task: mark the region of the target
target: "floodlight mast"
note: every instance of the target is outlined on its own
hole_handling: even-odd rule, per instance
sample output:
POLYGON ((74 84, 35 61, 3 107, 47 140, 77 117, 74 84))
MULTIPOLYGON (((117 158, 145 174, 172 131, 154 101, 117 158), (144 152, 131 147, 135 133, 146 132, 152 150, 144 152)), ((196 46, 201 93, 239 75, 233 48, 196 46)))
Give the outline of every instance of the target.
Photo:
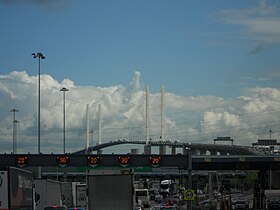
POLYGON ((63 153, 64 155, 66 151, 65 150, 65 108, 66 110, 65 101, 65 92, 70 91, 66 88, 64 87, 59 90, 63 92, 63 153))
POLYGON ((40 148, 40 70, 41 72, 40 65, 41 59, 45 59, 45 57, 42 53, 38 52, 39 53, 32 53, 33 58, 38 58, 38 154, 40 154, 41 153, 40 148))

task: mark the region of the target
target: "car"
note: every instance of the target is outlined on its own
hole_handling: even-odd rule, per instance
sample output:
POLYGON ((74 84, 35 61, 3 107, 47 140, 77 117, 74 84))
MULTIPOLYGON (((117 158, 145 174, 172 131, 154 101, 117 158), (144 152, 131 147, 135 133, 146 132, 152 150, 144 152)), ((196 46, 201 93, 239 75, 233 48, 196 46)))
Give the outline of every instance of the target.
POLYGON ((164 199, 162 195, 156 195, 154 201, 157 203, 164 203, 165 202, 164 199))
POLYGON ((158 205, 153 207, 149 210, 176 210, 178 209, 174 206, 164 205, 158 205))
POLYGON ((51 206, 48 206, 44 207, 44 210, 67 210, 69 209, 65 206, 62 206, 55 205, 51 206))
POLYGON ((268 202, 268 209, 280 209, 280 200, 272 200, 268 202))
POLYGON ((203 201, 198 204, 199 208, 204 209, 215 209, 216 208, 212 200, 207 200, 203 201))
POLYGON ((236 200, 233 202, 233 206, 232 206, 234 210, 240 210, 238 209, 242 210, 246 210, 249 209, 249 205, 247 201, 243 200, 236 200))
POLYGON ((140 204, 136 204, 135 209, 136 210, 144 210, 144 206, 140 204))
POLYGON ((72 207, 67 210, 85 210, 85 208, 79 207, 72 207))
POLYGON ((174 197, 172 198, 174 203, 179 203, 180 199, 180 195, 178 194, 172 196, 174 197))

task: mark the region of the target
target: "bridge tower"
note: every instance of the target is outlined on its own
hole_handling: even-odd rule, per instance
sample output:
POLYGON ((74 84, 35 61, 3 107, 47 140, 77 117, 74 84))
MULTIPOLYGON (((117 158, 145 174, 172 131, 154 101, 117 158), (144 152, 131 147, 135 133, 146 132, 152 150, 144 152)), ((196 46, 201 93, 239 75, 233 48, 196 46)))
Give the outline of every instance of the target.
MULTIPOLYGON (((98 104, 98 143, 99 145, 103 143, 101 141, 102 139, 102 126, 101 121, 102 123, 102 117, 101 104, 98 104)), ((102 154, 102 150, 98 150, 97 153, 98 154, 102 154)))
POLYGON ((150 129, 149 108, 149 85, 147 85, 146 88, 146 144, 144 146, 144 154, 151 154, 150 136, 150 129))
POLYGON ((86 150, 90 149, 89 148, 89 133, 90 135, 89 131, 90 133, 89 128, 89 104, 87 104, 86 107, 86 150))

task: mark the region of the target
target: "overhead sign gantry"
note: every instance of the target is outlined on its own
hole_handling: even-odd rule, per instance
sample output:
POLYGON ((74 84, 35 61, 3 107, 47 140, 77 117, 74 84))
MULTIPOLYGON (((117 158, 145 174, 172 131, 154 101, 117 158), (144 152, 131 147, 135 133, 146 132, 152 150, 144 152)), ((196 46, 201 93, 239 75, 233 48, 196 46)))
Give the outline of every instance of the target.
POLYGON ((188 155, 134 155, 130 154, 108 155, 107 154, 101 155, 84 155, 62 154, 8 154, 0 154, 0 166, 15 166, 19 167, 34 166, 48 167, 53 166, 65 167, 70 166, 74 167, 79 166, 111 166, 134 167, 140 166, 163 167, 173 167, 188 168, 188 155))

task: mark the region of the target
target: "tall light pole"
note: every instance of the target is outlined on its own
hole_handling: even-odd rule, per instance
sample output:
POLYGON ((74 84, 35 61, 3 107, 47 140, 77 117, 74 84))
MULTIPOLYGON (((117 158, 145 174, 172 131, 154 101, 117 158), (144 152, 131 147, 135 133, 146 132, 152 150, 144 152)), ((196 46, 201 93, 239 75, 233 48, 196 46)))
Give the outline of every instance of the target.
POLYGON ((38 154, 42 153, 40 151, 40 63, 41 59, 45 59, 44 55, 43 54, 39 52, 40 53, 32 53, 33 58, 38 58, 38 154))
POLYGON ((15 115, 17 111, 18 113, 18 110, 14 108, 15 109, 13 109, 9 112, 13 112, 13 122, 12 120, 13 124, 13 154, 14 154, 18 153, 16 151, 16 132, 17 134, 16 129, 16 123, 17 123, 19 122, 15 119, 15 115))
POLYGON ((63 87, 63 88, 59 90, 63 92, 63 152, 65 155, 65 92, 70 90, 66 89, 68 88, 63 87))

